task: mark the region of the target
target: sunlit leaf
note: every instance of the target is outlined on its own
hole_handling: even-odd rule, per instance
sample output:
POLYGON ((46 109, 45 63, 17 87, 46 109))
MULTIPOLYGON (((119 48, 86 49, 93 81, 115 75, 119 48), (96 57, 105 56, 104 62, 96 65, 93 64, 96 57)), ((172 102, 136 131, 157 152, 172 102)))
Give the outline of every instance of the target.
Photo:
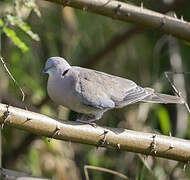
POLYGON ((32 32, 30 26, 25 23, 19 16, 13 16, 9 14, 6 16, 6 17, 8 21, 9 21, 11 25, 15 25, 17 26, 30 36, 33 40, 39 41, 40 40, 39 36, 35 33, 32 32))
POLYGON ((0 26, 3 26, 3 22, 1 18, 0 19, 0 26))
POLYGON ((19 37, 18 37, 14 31, 8 28, 4 28, 3 31, 12 41, 12 42, 24 52, 28 51, 29 48, 25 45, 25 43, 21 41, 19 37))
POLYGON ((157 114, 159 118, 160 125, 162 133, 166 135, 169 135, 171 131, 171 126, 170 119, 167 109, 162 106, 158 106, 160 107, 157 109, 157 114))

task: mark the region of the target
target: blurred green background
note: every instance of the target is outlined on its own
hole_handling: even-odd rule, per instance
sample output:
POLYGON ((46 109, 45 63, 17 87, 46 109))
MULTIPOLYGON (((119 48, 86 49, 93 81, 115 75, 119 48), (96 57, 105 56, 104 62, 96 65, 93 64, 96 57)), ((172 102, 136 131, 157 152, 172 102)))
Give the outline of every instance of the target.
MULTIPOLYGON (((0 1, 0 33, 1 41, 0 52, 13 76, 23 89, 26 95, 25 103, 21 102, 21 94, 18 88, 8 76, 3 67, 0 68, 0 101, 4 103, 42 113, 57 118, 75 120, 75 113, 63 107, 59 107, 51 101, 47 95, 46 87, 47 77, 39 75, 47 59, 52 56, 62 56, 71 64, 86 67, 130 79, 144 87, 152 87, 163 93, 174 94, 171 87, 164 75, 166 71, 188 72, 190 68, 190 51, 189 42, 184 41, 159 32, 159 28, 155 30, 146 29, 98 15, 44 1, 24 0, 7 1, 0 1)), ((147 157, 138 154, 109 149, 101 148, 55 140, 37 136, 26 132, 5 126, 2 132, 3 143, 2 148, 3 167, 33 174, 39 176, 60 180, 78 180, 85 179, 83 169, 86 164, 111 169, 124 174, 131 179, 141 180, 146 179, 190 179, 190 171, 188 166, 183 170, 184 164, 169 160, 159 158, 147 157)), ((122 109, 108 111, 97 124, 113 127, 120 127, 143 132, 154 132, 159 134, 170 135, 190 139, 190 130, 189 115, 183 105, 170 105, 142 103, 128 106, 122 109)), ((178 17, 182 16, 185 20, 190 21, 190 11, 186 0, 165 0, 157 2, 148 0, 142 1, 135 0, 126 2, 139 6, 143 1, 144 7, 172 15, 174 10, 178 17)), ((171 79, 182 94, 188 100, 190 87, 189 82, 190 78, 188 74, 170 74, 171 79)), ((113 179, 122 179, 107 173, 94 170, 89 170, 90 179, 100 180, 113 179)))

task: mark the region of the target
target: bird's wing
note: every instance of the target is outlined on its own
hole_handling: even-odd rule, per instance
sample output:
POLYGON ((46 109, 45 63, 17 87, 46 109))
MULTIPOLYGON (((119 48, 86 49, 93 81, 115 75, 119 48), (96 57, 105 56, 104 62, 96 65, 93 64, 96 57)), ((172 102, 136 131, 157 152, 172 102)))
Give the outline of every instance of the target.
POLYGON ((78 75, 76 84, 75 88, 77 93, 80 98, 82 103, 86 105, 101 109, 107 109, 115 107, 115 103, 114 102, 108 95, 103 86, 103 80, 101 83, 101 76, 97 76, 94 72, 93 70, 89 70, 84 68, 77 68, 76 66, 75 70, 78 71, 78 75))
POLYGON ((141 100, 148 95, 144 88, 142 88, 136 85, 133 81, 115 76, 101 72, 87 69, 78 67, 73 67, 73 71, 77 71, 77 80, 75 88, 75 90, 83 103, 89 106, 92 106, 97 108, 104 109, 116 107, 120 107, 137 102, 141 100))

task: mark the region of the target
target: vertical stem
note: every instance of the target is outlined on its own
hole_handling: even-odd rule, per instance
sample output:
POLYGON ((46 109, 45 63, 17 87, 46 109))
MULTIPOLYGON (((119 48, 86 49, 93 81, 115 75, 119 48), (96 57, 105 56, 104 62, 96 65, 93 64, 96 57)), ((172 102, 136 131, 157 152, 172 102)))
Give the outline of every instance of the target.
MULTIPOLYGON (((179 44, 177 39, 171 36, 169 36, 168 39, 169 52, 170 58, 170 62, 172 70, 172 71, 177 72, 183 72, 182 58, 181 57, 179 44)), ((185 106, 179 105, 177 105, 177 120, 176 131, 176 135, 179 137, 184 137, 186 133, 187 129, 187 126, 188 114, 185 106)), ((184 75, 182 74, 174 74, 173 77, 174 84, 175 84, 179 92, 181 92, 183 97, 185 98, 187 95, 185 88, 185 82, 184 75)))

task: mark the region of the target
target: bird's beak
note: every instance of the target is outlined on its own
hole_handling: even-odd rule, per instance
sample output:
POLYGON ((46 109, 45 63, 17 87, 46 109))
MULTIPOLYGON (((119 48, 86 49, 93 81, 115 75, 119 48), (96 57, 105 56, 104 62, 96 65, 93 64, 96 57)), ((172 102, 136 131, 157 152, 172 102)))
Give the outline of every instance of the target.
POLYGON ((49 69, 50 68, 44 68, 42 72, 41 71, 41 75, 45 75, 49 69))

